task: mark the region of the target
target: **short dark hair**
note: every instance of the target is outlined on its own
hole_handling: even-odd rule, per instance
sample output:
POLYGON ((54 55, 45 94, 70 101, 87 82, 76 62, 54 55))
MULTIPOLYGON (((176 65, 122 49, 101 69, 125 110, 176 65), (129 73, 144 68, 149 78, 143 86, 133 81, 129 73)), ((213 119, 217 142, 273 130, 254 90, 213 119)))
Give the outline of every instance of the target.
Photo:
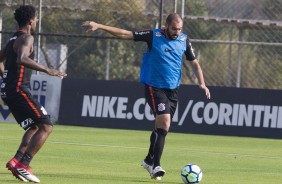
POLYGON ((35 7, 34 7, 30 5, 23 5, 21 6, 15 10, 14 17, 17 22, 20 28, 21 27, 26 26, 30 20, 36 17, 36 12, 35 7))
POLYGON ((182 21, 182 19, 180 15, 176 13, 171 13, 173 14, 169 14, 166 20, 166 24, 170 24, 173 22, 171 21, 177 20, 177 19, 182 21))

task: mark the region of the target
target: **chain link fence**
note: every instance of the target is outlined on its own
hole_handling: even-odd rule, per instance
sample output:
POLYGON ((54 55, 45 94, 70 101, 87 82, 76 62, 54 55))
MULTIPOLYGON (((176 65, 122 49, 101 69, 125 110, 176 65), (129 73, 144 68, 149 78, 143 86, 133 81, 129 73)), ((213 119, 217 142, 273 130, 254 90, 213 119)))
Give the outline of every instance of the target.
MULTIPOLYGON (((282 0, 276 0, 164 0, 68 0, 0 0, 0 16, 1 46, 5 45, 11 35, 17 28, 13 15, 14 9, 23 4, 33 4, 38 10, 40 21, 38 34, 35 35, 35 43, 37 50, 39 62, 54 68, 67 72, 69 77, 76 78, 91 78, 99 80, 119 80, 138 81, 142 57, 147 45, 143 43, 117 39, 106 33, 98 30, 89 34, 85 33, 86 28, 80 26, 84 20, 91 20, 104 24, 131 30, 153 29, 164 25, 166 16, 170 13, 175 12, 181 14, 184 20, 183 32, 188 34, 203 70, 207 85, 214 86, 277 89, 282 89, 282 20, 282 0)), ((197 82, 189 63, 184 60, 182 83, 187 84, 193 84, 197 82)))

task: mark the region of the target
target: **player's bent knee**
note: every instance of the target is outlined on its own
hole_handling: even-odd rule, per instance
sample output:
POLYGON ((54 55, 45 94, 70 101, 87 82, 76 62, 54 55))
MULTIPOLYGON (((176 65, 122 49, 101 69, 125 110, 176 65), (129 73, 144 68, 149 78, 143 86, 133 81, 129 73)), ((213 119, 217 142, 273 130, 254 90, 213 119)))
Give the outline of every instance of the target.
POLYGON ((51 133, 53 129, 53 125, 47 124, 40 124, 42 125, 38 125, 38 128, 41 130, 45 131, 45 132, 50 134, 51 133))

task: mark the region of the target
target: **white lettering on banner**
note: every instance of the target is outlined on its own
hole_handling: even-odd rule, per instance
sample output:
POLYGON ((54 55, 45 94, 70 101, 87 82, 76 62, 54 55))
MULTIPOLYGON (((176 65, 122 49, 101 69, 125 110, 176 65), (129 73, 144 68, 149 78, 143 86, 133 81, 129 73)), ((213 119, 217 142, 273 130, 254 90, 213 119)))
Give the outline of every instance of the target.
POLYGON ((143 106, 145 106, 145 98, 139 98, 139 100, 138 98, 134 104, 133 109, 133 114, 135 114, 135 118, 138 120, 143 120, 144 118, 144 113, 140 113, 140 108, 141 104, 143 106))
POLYGON ((189 110, 193 102, 193 100, 190 100, 184 111, 184 112, 178 124, 180 127, 182 125, 184 121, 186 116, 187 116, 189 110))
POLYGON ((148 120, 154 120, 154 116, 151 112, 149 105, 145 103, 145 98, 141 98, 136 101, 133 106, 133 112, 128 112, 127 106, 128 104, 128 98, 126 97, 120 97, 98 96, 92 96, 84 95, 83 100, 82 111, 81 116, 84 117, 88 117, 86 116, 93 117, 109 118, 126 119, 131 119, 134 117, 135 119, 142 120, 145 118, 148 120), (143 108, 143 112, 142 114, 142 110, 143 108))
POLYGON ((205 108, 204 115, 204 119, 205 119, 207 124, 211 125, 215 123, 217 120, 218 109, 216 104, 214 103, 208 103, 205 108), (213 113, 210 113, 211 112, 213 113))
MULTIPOLYGON (((107 118, 105 117, 115 118, 114 107, 112 106, 114 106, 117 99, 117 97, 113 97, 111 98, 107 96, 105 97, 104 98, 104 104, 101 108, 101 110, 103 106, 103 113, 102 117, 107 118)), ((100 107, 99 105, 98 107, 100 107)))
POLYGON ((231 116, 232 112, 232 106, 230 104, 222 103, 220 105, 219 111, 219 115, 220 115, 218 120, 218 124, 221 125, 225 125, 223 124, 230 125, 231 125, 231 121, 229 117, 231 116))
POLYGON ((282 128, 282 107, 279 107, 278 117, 277 124, 277 128, 282 128))
POLYGON ((255 125, 253 126, 258 127, 260 127, 261 117, 261 113, 263 112, 264 108, 263 106, 256 106, 254 107, 255 115, 255 125))
POLYGON ((180 106, 177 105, 174 115, 172 119, 172 122, 178 122, 178 107, 180 106))
POLYGON ((101 117, 102 113, 103 102, 104 98, 103 96, 99 96, 98 99, 97 105, 96 109, 97 109, 96 113, 96 117, 101 117))
POLYGON ((233 105, 225 103, 220 103, 219 105, 213 102, 207 103, 205 106, 204 102, 197 102, 193 105, 193 100, 190 100, 187 105, 181 118, 178 124, 179 126, 183 125, 184 120, 186 117, 189 111, 191 111, 191 115, 192 119, 196 124, 200 124, 205 123, 209 125, 213 125, 217 123, 218 125, 233 126, 259 127, 268 128, 282 128, 282 107, 280 106, 249 105, 241 104, 233 104, 233 105))
POLYGON ((83 117, 87 116, 88 112, 89 114, 90 117, 95 117, 96 108, 97 96, 92 96, 91 100, 90 101, 90 96, 84 95, 83 101, 82 116, 85 116, 83 117))
MULTIPOLYGON (((195 117, 193 118, 195 122, 195 123, 200 124, 203 122, 203 118, 198 116, 199 109, 203 109, 204 105, 204 102, 199 102, 195 104, 193 109, 192 110, 192 117, 195 117)), ((189 110, 192 104, 190 104, 189 109, 187 110, 189 110)), ((188 113, 188 111, 186 112, 188 113)))
POLYGON ((126 117, 129 119, 133 118, 132 117, 132 113, 129 112, 127 115, 125 112, 127 109, 127 105, 126 105, 128 102, 128 98, 123 97, 119 97, 118 99, 117 112, 117 116, 116 118, 122 119, 126 119, 126 117))
MULTIPOLYGON (((182 126, 189 113, 193 123, 200 124, 228 126, 267 128, 282 128, 282 106, 257 105, 247 104, 237 104, 221 103, 217 104, 213 102, 206 103, 201 101, 194 102, 193 100, 189 100, 187 105, 184 110, 183 114, 179 116, 177 107, 173 120, 173 121, 178 123, 178 126, 182 126), (178 122, 178 116, 181 118, 178 122)), ((155 119, 148 104, 144 98, 137 99, 133 102, 132 109, 128 109, 128 105, 129 101, 128 97, 93 96, 84 95, 81 116, 84 117, 110 118, 123 119, 127 119, 129 120, 133 118, 139 120, 143 120, 145 119, 151 121, 155 119)))
POLYGON ((253 116, 253 105, 248 105, 248 107, 247 109, 245 105, 240 105, 239 108, 239 112, 238 123, 234 125, 243 126, 244 124, 245 121, 247 127, 251 127, 252 120, 253 116))
POLYGON ((149 103, 146 103, 145 108, 145 113, 144 111, 146 119, 150 121, 153 121, 155 119, 153 114, 151 113, 151 109, 149 105, 147 104, 149 103))
POLYGON ((272 107, 272 111, 271 113, 271 108, 270 106, 266 106, 265 108, 264 121, 263 120, 264 124, 264 127, 267 127, 276 128, 277 116, 278 111, 278 107, 276 106, 272 107))
POLYGON ((233 107, 232 120, 232 124, 231 122, 232 126, 236 126, 238 121, 239 113, 239 104, 234 104, 233 107))

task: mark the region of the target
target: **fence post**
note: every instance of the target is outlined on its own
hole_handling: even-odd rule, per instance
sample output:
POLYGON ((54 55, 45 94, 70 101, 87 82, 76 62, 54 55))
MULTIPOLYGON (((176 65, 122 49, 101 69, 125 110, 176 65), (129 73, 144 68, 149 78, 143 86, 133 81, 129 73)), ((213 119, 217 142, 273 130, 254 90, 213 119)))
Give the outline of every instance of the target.
POLYGON ((184 17, 185 12, 184 14, 185 7, 184 9, 185 5, 185 0, 182 0, 181 11, 181 17, 184 18, 184 17))
POLYGON ((160 15, 159 19, 160 17, 159 24, 159 28, 163 27, 162 26, 163 18, 163 0, 161 0, 160 3, 160 13, 159 17, 160 15))
POLYGON ((110 50, 111 44, 110 46, 110 42, 109 38, 106 42, 106 59, 105 57, 106 63, 105 78, 105 80, 109 80, 109 76, 110 62, 110 50))
MULTIPOLYGON (((39 32, 37 39, 38 37, 37 44, 37 63, 41 62, 40 61, 40 52, 41 42, 40 44, 41 40, 41 35, 40 37, 41 29, 41 20, 42 4, 42 0, 39 0, 38 16, 38 34, 39 32)), ((36 71, 36 74, 39 74, 39 71, 36 71)))
MULTIPOLYGON (((227 79, 226 86, 229 86, 227 87, 231 86, 232 82, 232 61, 233 63, 232 50, 233 52, 232 47, 234 45, 230 44, 229 44, 228 63, 227 79)), ((232 40, 233 42, 233 27, 231 27, 229 38, 230 43, 232 40)))
POLYGON ((177 0, 174 0, 174 13, 177 13, 177 0))
MULTIPOLYGON (((240 44, 238 44, 238 54, 237 69, 237 74, 236 87, 239 88, 240 86, 240 84, 241 80, 240 82, 241 76, 241 49, 242 45, 240 44)), ((243 33, 243 28, 240 28, 239 26, 239 33, 238 38, 239 36, 238 40, 239 39, 238 41, 240 42, 242 41, 243 33)))

